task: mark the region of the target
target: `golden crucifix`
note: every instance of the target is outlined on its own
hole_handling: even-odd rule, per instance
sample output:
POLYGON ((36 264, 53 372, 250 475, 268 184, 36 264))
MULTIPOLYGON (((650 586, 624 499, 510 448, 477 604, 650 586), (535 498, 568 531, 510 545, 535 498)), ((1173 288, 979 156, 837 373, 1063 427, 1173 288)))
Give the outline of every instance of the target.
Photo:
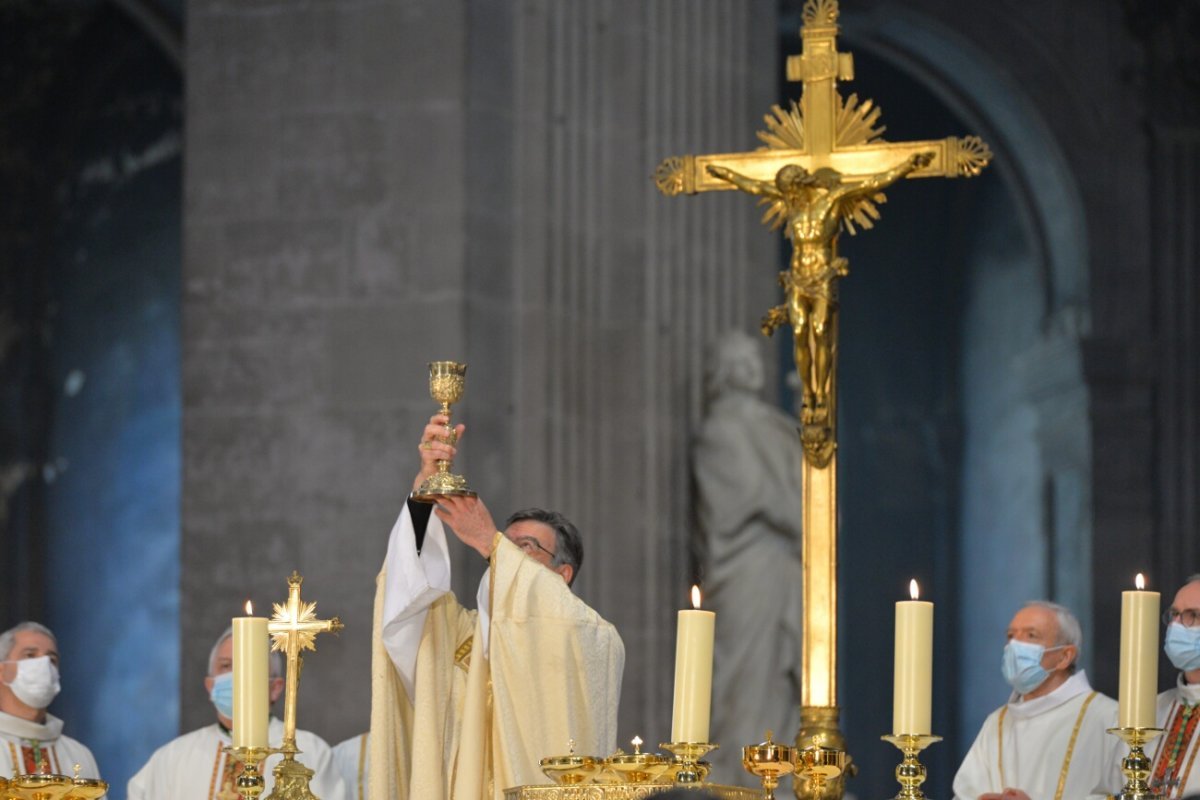
MULTIPOLYGON (((801 720, 796 747, 834 752, 839 768, 848 766, 836 697, 837 535, 836 372, 838 342, 838 280, 847 274, 848 262, 836 253, 840 231, 871 228, 885 199, 882 190, 904 177, 969 177, 978 175, 991 159, 990 150, 978 136, 898 143, 882 140, 881 110, 869 100, 840 96, 836 81, 853 79, 853 56, 837 51, 838 0, 807 0, 803 8, 802 53, 787 58, 787 79, 803 83, 801 99, 787 110, 775 105, 758 136, 765 146, 753 152, 676 156, 663 161, 655 171, 656 186, 667 196, 734 189, 758 196, 766 209, 762 222, 783 230, 794 248, 788 269, 779 274, 786 302, 769 310, 761 323, 765 334, 786 323, 793 329, 795 364, 803 387, 801 412, 803 519, 803 594, 801 720)), ((806 778, 795 782, 796 797, 838 798, 844 791, 844 775, 827 782, 806 778)))
POLYGON ((295 570, 288 580, 288 600, 283 604, 273 604, 274 614, 267 627, 272 639, 272 650, 284 653, 286 660, 284 735, 281 749, 284 759, 275 768, 275 788, 267 800, 316 800, 307 786, 313 772, 294 760, 296 752, 296 700, 304 650, 315 650, 315 637, 322 632, 339 632, 344 626, 337 617, 327 620, 316 618, 316 603, 302 602, 300 595, 303 578, 295 570))

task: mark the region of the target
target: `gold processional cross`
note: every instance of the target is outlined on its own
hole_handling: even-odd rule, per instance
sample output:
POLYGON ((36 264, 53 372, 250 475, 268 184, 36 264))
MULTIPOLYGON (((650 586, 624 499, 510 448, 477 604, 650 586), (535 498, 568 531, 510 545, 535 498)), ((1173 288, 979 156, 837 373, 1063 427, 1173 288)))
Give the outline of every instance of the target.
MULTIPOLYGON (((802 52, 786 59, 786 79, 803 84, 801 99, 786 109, 774 105, 758 138, 766 145, 756 151, 672 157, 661 162, 654 175, 659 190, 668 196, 734 189, 754 195, 767 207, 762 221, 773 229, 784 227, 793 249, 789 267, 779 275, 786 301, 768 311, 761 324, 766 335, 785 323, 793 330, 795 363, 802 384, 801 437, 805 455, 803 467, 803 606, 801 724, 796 746, 818 745, 845 752, 836 697, 837 524, 836 487, 836 370, 838 335, 837 280, 847 274, 847 261, 836 254, 840 230, 869 229, 878 217, 884 188, 904 177, 969 177, 978 175, 992 158, 989 148, 978 136, 892 143, 882 139, 881 110, 869 100, 840 96, 836 81, 853 79, 852 54, 837 51, 838 0, 807 0, 803 9, 802 52)), ((822 790, 796 782, 796 796, 841 797, 845 779, 839 778, 822 790)))
POLYGON ((300 595, 303 578, 295 570, 288 580, 288 600, 283 604, 273 604, 274 614, 267 627, 272 639, 271 650, 283 653, 286 659, 284 734, 281 750, 285 759, 276 769, 276 793, 283 796, 312 797, 307 788, 312 772, 293 759, 298 750, 296 744, 296 699, 303 659, 302 650, 315 650, 315 639, 318 633, 329 632, 338 633, 344 626, 337 617, 327 620, 316 618, 316 603, 302 602, 300 595))

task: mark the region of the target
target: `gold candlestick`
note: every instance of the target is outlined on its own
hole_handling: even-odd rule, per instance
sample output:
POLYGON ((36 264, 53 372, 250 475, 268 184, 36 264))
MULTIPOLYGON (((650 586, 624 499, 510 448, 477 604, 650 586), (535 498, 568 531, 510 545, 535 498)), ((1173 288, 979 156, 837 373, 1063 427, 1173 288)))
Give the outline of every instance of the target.
POLYGON ((705 743, 675 742, 677 743, 661 743, 659 747, 672 753, 675 757, 670 768, 672 774, 673 782, 680 784, 702 783, 710 772, 711 766, 701 758, 709 752, 718 748, 717 744, 705 743))
POLYGON ((1122 771, 1126 778, 1126 784, 1121 793, 1117 796, 1117 800, 1161 800, 1162 794, 1152 791, 1147 780, 1151 773, 1151 763, 1142 746, 1165 732, 1161 728, 1121 727, 1111 728, 1107 732, 1120 738, 1130 747, 1130 752, 1122 761, 1122 771))
MULTIPOLYGON (((449 418, 451 414, 450 404, 460 402, 464 389, 466 364, 449 361, 429 362, 429 380, 431 397, 441 404, 439 413, 449 418)), ((411 494, 411 498, 420 502, 434 503, 439 496, 456 496, 473 497, 477 494, 468 487, 466 478, 451 473, 452 460, 438 459, 437 472, 425 480, 420 487, 411 494)), ((457 436, 452 423, 448 421, 445 442, 451 445, 456 444, 457 436)))
POLYGON ((904 757, 901 763, 896 769, 896 776, 902 790, 896 795, 895 800, 924 800, 925 796, 920 788, 927 778, 926 767, 918 761, 918 754, 931 744, 941 741, 942 737, 934 735, 902 734, 881 736, 884 741, 889 741, 903 752, 904 757))
POLYGON ((231 747, 224 748, 225 752, 244 765, 242 774, 238 776, 236 783, 236 790, 243 800, 254 800, 260 796, 265 789, 265 780, 259 770, 259 764, 268 757, 279 751, 273 748, 265 747, 231 747))

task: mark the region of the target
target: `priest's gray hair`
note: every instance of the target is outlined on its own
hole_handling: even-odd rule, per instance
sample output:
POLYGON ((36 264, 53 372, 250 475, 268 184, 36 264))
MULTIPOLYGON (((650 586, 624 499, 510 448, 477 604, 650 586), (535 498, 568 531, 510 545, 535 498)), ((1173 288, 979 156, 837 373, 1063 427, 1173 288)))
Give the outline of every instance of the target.
POLYGON ((567 585, 572 585, 579 573, 583 558, 582 539, 575 525, 559 512, 533 508, 529 508, 513 512, 505 523, 505 530, 517 521, 529 520, 539 522, 548 526, 555 532, 555 554, 551 563, 552 567, 568 564, 572 566, 572 576, 567 585))
POLYGON ((1054 646, 1064 646, 1069 645, 1076 647, 1076 655, 1068 669, 1069 673, 1074 673, 1082 651, 1082 628, 1077 618, 1067 607, 1050 601, 1037 600, 1026 602, 1025 607, 1038 607, 1047 609, 1055 614, 1058 626, 1058 634, 1054 646))
MULTIPOLYGON (((211 677, 214 673, 214 665, 217 657, 218 651, 225 640, 233 636, 232 626, 225 630, 212 647, 208 661, 207 675, 211 677)), ((284 663, 282 654, 277 651, 271 651, 268 659, 269 673, 270 678, 284 677, 284 663)))
POLYGON ((22 621, 0 635, 0 660, 7 660, 12 653, 15 644, 16 634, 25 631, 33 631, 46 635, 57 647, 57 640, 52 631, 42 624, 32 621, 22 621))

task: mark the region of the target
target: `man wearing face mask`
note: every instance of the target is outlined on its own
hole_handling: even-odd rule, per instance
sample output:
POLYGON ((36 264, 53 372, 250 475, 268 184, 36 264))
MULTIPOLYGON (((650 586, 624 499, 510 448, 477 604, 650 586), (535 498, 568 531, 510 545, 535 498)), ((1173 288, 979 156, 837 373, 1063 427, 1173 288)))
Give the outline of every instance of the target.
POLYGON ((1165 798, 1178 798, 1200 791, 1200 769, 1194 769, 1200 745, 1197 729, 1200 724, 1200 574, 1190 576, 1177 593, 1171 606, 1163 615, 1167 625, 1164 641, 1164 651, 1171 663, 1180 671, 1176 686, 1159 695, 1157 706, 1157 726, 1166 731, 1147 749, 1153 752, 1151 786, 1165 798))
POLYGON ((26 621, 17 625, 0 635, 0 707, 0 777, 11 777, 18 774, 46 773, 73 775, 76 763, 80 766, 80 777, 101 778, 93 756, 86 746, 62 734, 63 721, 47 713, 47 708, 60 690, 57 644, 53 632, 38 623, 26 621))
MULTIPOLYGON (((234 787, 242 765, 224 752, 224 748, 230 746, 233 708, 232 664, 232 629, 226 629, 211 650, 204 686, 215 709, 216 723, 177 738, 158 749, 143 768, 128 782, 127 800, 235 800, 238 796, 234 787)), ((300 754, 295 759, 314 771, 310 786, 314 794, 322 800, 345 800, 344 788, 333 764, 331 750, 324 740, 308 731, 296 730, 296 739, 300 754)), ((283 659, 279 652, 271 652, 269 659, 269 699, 273 704, 284 692, 283 659)), ((274 780, 273 769, 282 757, 276 753, 259 765, 265 778, 264 796, 271 793, 274 780)), ((269 724, 268 735, 270 747, 281 747, 284 727, 282 721, 272 716, 269 724)))
POLYGON ((952 784, 956 800, 1079 800, 1083 798, 1101 799, 1119 792, 1124 782, 1119 766, 1126 750, 1120 740, 1106 731, 1117 725, 1117 702, 1092 690, 1085 673, 1076 667, 1081 647, 1081 627, 1070 610, 1053 603, 1034 600, 1018 611, 1010 623, 1002 659, 1002 673, 1013 690, 1008 703, 988 716, 952 784))

